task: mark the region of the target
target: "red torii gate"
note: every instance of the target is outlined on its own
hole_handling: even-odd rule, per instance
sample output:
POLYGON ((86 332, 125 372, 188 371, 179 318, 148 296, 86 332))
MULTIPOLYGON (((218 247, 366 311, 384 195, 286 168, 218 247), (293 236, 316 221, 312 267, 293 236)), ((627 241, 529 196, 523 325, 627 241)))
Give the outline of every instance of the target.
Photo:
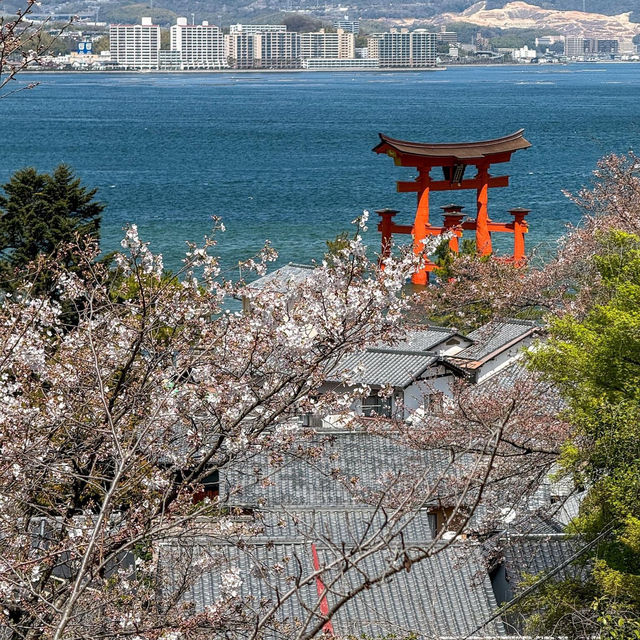
MULTIPOLYGON (((423 251, 423 240, 429 236, 451 232, 450 246, 453 251, 458 251, 458 239, 462 234, 462 230, 475 230, 477 251, 482 255, 492 254, 491 232, 506 232, 514 234, 514 245, 513 262, 520 262, 525 258, 524 235, 528 231, 525 219, 529 209, 512 209, 513 223, 496 223, 490 220, 488 213, 488 188, 508 187, 509 176, 492 177, 488 172, 492 164, 508 162, 515 151, 532 146, 524 137, 522 129, 510 135, 487 141, 461 143, 420 143, 397 140, 380 133, 381 142, 372 150, 378 153, 384 153, 393 158, 396 165, 415 167, 419 174, 414 181, 397 181, 397 190, 402 193, 417 192, 417 208, 414 225, 400 225, 392 222, 397 211, 386 209, 377 212, 382 217, 377 229, 382 232, 382 258, 390 254, 392 233, 413 234, 414 253, 418 254, 423 251), (462 207, 451 205, 444 207, 444 221, 441 227, 431 225, 429 219, 429 196, 432 191, 454 191, 474 188, 477 193, 477 214, 475 219, 463 221, 462 207), (433 180, 429 172, 435 167, 442 167, 444 180, 433 180), (470 164, 476 168, 476 176, 465 178, 465 171, 470 164)), ((434 263, 428 263, 423 269, 413 275, 412 280, 415 284, 427 284, 429 272, 435 268, 434 263)))

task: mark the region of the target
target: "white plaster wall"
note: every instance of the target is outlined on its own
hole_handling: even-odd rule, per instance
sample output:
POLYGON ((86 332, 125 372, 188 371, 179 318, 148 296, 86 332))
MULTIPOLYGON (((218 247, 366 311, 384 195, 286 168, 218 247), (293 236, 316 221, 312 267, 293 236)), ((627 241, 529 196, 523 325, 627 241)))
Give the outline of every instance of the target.
POLYGON ((532 344, 534 338, 530 336, 505 351, 501 353, 494 358, 488 361, 477 370, 477 383, 482 382, 494 374, 510 365, 523 356, 523 349, 532 344))

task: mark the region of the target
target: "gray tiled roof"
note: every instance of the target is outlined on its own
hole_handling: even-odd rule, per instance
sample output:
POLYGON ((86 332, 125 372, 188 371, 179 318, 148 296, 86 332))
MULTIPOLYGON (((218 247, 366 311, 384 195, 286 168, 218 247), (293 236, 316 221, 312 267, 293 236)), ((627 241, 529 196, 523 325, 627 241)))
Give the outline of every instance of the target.
POLYGON ((291 511, 273 510, 262 510, 257 513, 262 530, 262 535, 270 539, 287 539, 299 538, 312 541, 338 541, 355 545, 362 537, 377 531, 388 531, 402 529, 406 538, 416 542, 427 542, 432 539, 435 528, 435 517, 425 509, 410 513, 397 519, 390 520, 390 515, 372 507, 357 506, 349 507, 297 508, 291 511))
MULTIPOLYGON (((410 571, 402 570, 387 580, 364 590, 339 610, 332 619, 334 631, 340 637, 353 633, 357 638, 363 633, 373 636, 402 632, 415 632, 420 639, 430 639, 438 637, 463 638, 491 617, 497 607, 486 570, 474 549, 462 543, 436 550, 433 556, 411 566, 410 571)), ((194 603, 196 611, 202 611, 219 599, 222 568, 229 565, 236 566, 243 584, 238 588, 242 597, 249 598, 243 609, 263 612, 292 587, 297 576, 307 576, 314 571, 311 543, 298 540, 277 540, 255 544, 249 540, 241 549, 202 538, 192 542, 190 548, 165 546, 160 552, 160 565, 165 574, 167 589, 174 590, 181 584, 182 567, 207 560, 209 566, 186 591, 182 601, 194 603)), ((266 637, 280 640, 294 637, 293 630, 298 629, 310 610, 317 606, 318 594, 314 580, 284 603, 266 637)), ((357 564, 371 576, 379 575, 398 561, 395 551, 387 548, 375 552, 357 564)), ((334 589, 340 591, 362 583, 362 574, 352 568, 346 571, 342 561, 339 568, 329 569, 322 577, 328 586, 335 577, 334 589)), ((320 543, 316 546, 321 567, 341 557, 342 551, 334 553, 331 548, 320 543)), ((501 621, 493 621, 479 635, 498 637, 505 634, 501 621)), ((337 595, 331 591, 326 595, 329 608, 337 602, 337 595)), ((238 629, 238 638, 243 637, 243 629, 238 629)))
POLYGON ((359 367, 363 368, 362 373, 354 377, 354 383, 375 386, 383 386, 388 384, 397 388, 406 388, 428 368, 439 359, 436 355, 416 350, 402 350, 398 348, 371 348, 363 352, 349 355, 339 361, 328 375, 327 382, 339 382, 341 373, 345 371, 351 371, 359 367))
POLYGON ((501 349, 518 338, 523 338, 528 334, 533 332, 537 326, 534 323, 526 321, 516 320, 509 320, 501 322, 492 322, 485 325, 474 331, 467 336, 477 343, 455 355, 455 358, 462 358, 472 360, 482 360, 493 353, 501 349))
POLYGON ((379 492, 401 484, 404 478, 416 478, 416 472, 428 471, 429 479, 434 483, 442 476, 452 472, 448 454, 438 451, 420 451, 409 448, 389 438, 360 431, 345 431, 331 434, 318 434, 310 441, 298 443, 288 451, 283 452, 283 459, 273 465, 266 454, 259 452, 245 462, 242 469, 235 467, 226 473, 221 469, 221 492, 232 504, 261 506, 272 508, 282 505, 316 507, 353 505, 374 500, 379 492))
MULTIPOLYGON (((579 539, 569 537, 563 534, 536 534, 508 536, 502 542, 507 578, 515 591, 525 575, 536 575, 548 572, 554 569, 570 559, 584 544, 579 539)), ((558 573, 559 578, 579 575, 581 570, 576 565, 570 565, 558 573)))
POLYGON ((269 285, 274 286, 278 291, 287 292, 290 287, 302 283, 309 278, 312 274, 314 267, 310 265, 302 265, 290 263, 255 280, 247 285, 250 289, 262 289, 269 285))
MULTIPOLYGON (((401 571, 391 581, 373 586, 360 597, 351 600, 336 615, 333 621, 336 632, 358 636, 363 633, 370 637, 384 637, 414 633, 421 639, 448 638, 464 638, 478 629, 477 635, 498 637, 506 633, 500 620, 482 626, 496 612, 497 606, 488 575, 482 563, 471 549, 462 550, 461 546, 454 545, 411 567, 411 571, 401 571)), ((380 567, 380 558, 373 557, 365 565, 371 572, 380 567)), ((341 584, 354 584, 354 574, 349 574, 341 580, 341 584)))
POLYGON ((456 336, 464 337, 454 328, 450 328, 435 326, 428 326, 407 331, 406 338, 395 348, 403 350, 428 351, 432 350, 438 345, 456 336))

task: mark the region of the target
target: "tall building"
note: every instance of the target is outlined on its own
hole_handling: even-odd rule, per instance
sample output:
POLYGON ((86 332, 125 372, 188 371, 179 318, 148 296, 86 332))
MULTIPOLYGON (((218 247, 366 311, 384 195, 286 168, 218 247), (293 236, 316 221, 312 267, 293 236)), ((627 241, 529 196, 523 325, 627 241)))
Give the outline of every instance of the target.
POLYGON ((132 25, 120 24, 110 25, 110 45, 111 61, 128 68, 145 69, 157 69, 159 62, 159 53, 161 41, 160 36, 160 26, 152 24, 152 17, 143 17, 140 25, 132 25))
POLYGON ((259 67, 269 69, 296 68, 300 68, 301 64, 300 53, 300 35, 295 32, 264 32, 253 36, 258 40, 257 51, 259 55, 259 67))
POLYGON ((437 52, 436 45, 436 34, 420 29, 410 32, 406 29, 398 30, 393 29, 389 32, 369 36, 368 42, 369 56, 378 59, 380 67, 386 68, 399 67, 432 67, 436 65, 437 52))
POLYGON ((337 33, 326 33, 324 29, 317 32, 304 33, 300 34, 300 55, 303 59, 316 58, 320 58, 351 59, 355 58, 355 35, 350 32, 346 32, 339 28, 337 33))
POLYGON ((352 20, 345 19, 341 20, 333 21, 333 26, 336 30, 340 29, 348 33, 359 34, 360 28, 360 24, 359 20, 352 20))
POLYGON ((255 68, 256 54, 256 48, 257 44, 255 34, 248 34, 240 31, 231 33, 227 37, 227 50, 228 62, 231 67, 238 69, 250 69, 255 68))
POLYGON ((437 42, 441 43, 452 44, 456 44, 458 41, 458 37, 457 32, 453 31, 447 31, 445 26, 442 26, 440 30, 437 34, 437 42))
POLYGON ((597 52, 604 54, 615 54, 619 53, 619 41, 616 39, 597 39, 597 52))
POLYGON ((216 26, 205 21, 200 25, 189 25, 186 18, 182 17, 177 19, 177 24, 171 27, 170 32, 171 50, 180 52, 182 69, 209 69, 222 68, 227 66, 224 48, 224 37, 222 31, 216 26))
POLYGON ((564 55, 571 58, 583 57, 585 52, 585 37, 565 36, 565 42, 564 55))
POLYGON ((230 34, 240 33, 253 34, 271 32, 283 32, 288 30, 285 24, 268 24, 264 25, 248 24, 241 24, 239 23, 230 25, 230 34))
POLYGON ((237 31, 229 34, 227 42, 228 56, 230 66, 240 69, 262 68, 266 69, 297 68, 301 67, 300 50, 300 37, 298 33, 282 31, 278 32, 273 31, 261 33, 246 33, 242 31, 237 31))
POLYGON ((593 38, 584 38, 584 54, 593 54, 597 53, 597 40, 593 38))

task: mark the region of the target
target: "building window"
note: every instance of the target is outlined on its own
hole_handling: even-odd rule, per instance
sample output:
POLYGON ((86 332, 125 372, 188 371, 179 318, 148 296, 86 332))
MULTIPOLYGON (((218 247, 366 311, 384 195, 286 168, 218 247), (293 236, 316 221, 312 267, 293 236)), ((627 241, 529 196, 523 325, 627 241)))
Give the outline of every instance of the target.
POLYGON ((375 394, 367 397, 362 400, 362 411, 363 415, 368 417, 377 416, 387 417, 390 418, 392 414, 392 402, 390 397, 381 397, 375 394))

